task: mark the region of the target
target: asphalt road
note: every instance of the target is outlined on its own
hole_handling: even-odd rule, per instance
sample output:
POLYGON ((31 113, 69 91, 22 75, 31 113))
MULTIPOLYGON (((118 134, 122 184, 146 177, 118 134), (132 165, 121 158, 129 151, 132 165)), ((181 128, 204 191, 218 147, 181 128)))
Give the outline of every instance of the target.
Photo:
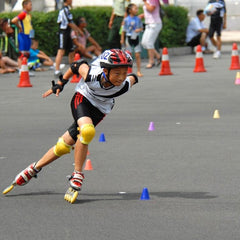
MULTIPOLYGON (((97 128, 97 134, 89 148, 93 171, 85 171, 85 182, 75 204, 70 204, 63 199, 68 185, 66 178, 73 170, 73 153, 66 155, 42 170, 38 177, 25 186, 15 188, 6 196, 0 195, 1 220, 0 225, 0 240, 22 240, 28 239, 43 240, 70 239, 93 240, 228 240, 239 239, 240 191, 240 163, 239 159, 240 119, 240 86, 234 84, 237 71, 230 71, 231 52, 224 52, 221 59, 215 61, 211 55, 204 55, 205 73, 194 73, 195 55, 177 56, 170 56, 170 65, 173 75, 169 76, 159 76, 160 68, 144 69, 146 61, 142 63, 144 76, 131 92, 117 99, 115 108, 97 128), (150 200, 140 200, 143 188, 148 188, 150 200), (148 131, 149 122, 154 122, 155 131, 148 131), (220 115, 220 119, 213 119, 213 113, 217 109, 220 115), (102 132, 105 136, 106 142, 99 142, 98 138, 102 132)), ((19 78, 17 74, 0 75, 0 164, 0 190, 9 185, 19 171, 40 158, 72 122, 69 104, 76 84, 69 83, 59 97, 51 96, 46 99, 41 99, 41 94, 50 87, 53 71, 38 72, 30 79, 33 88, 18 88, 19 78)))

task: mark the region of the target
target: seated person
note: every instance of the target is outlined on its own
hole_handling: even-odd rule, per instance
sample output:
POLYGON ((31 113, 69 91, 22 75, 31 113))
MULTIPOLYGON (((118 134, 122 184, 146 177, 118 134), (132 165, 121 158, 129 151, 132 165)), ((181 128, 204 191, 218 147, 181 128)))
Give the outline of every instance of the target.
MULTIPOLYGON (((50 57, 48 56, 42 51, 38 49, 39 43, 37 39, 32 39, 32 41, 30 51, 30 55, 28 61, 28 66, 31 70, 42 71, 45 69, 41 68, 42 65, 47 66, 48 66, 53 69, 54 69, 54 63, 50 57)), ((60 68, 64 68, 65 66, 65 64, 61 64, 60 68)))
POLYGON ((6 56, 3 57, 1 51, 0 52, 0 73, 4 74, 5 73, 12 73, 16 71, 17 71, 18 67, 18 63, 15 61, 6 56))
POLYGON ((84 17, 79 17, 77 20, 77 25, 83 34, 79 35, 76 34, 75 31, 72 31, 71 33, 71 37, 73 42, 75 46, 76 47, 75 52, 79 52, 81 56, 91 59, 95 57, 92 55, 98 56, 101 54, 102 50, 101 46, 97 43, 97 42, 86 29, 87 25, 87 23, 84 17), (89 41, 91 45, 89 46, 87 46, 87 41, 89 41))
POLYGON ((207 46, 206 39, 208 35, 208 30, 203 23, 205 16, 204 11, 201 9, 196 12, 196 14, 197 16, 191 20, 187 28, 186 35, 186 42, 188 46, 194 47, 201 44, 203 53, 211 53, 211 51, 207 49, 207 46))
POLYGON ((2 18, 1 20, 0 18, 0 27, 3 32, 4 32, 7 39, 5 42, 7 44, 6 55, 12 59, 17 60, 19 55, 19 51, 17 45, 17 37, 15 34, 15 27, 11 26, 9 22, 10 22, 10 20, 6 18, 2 18))

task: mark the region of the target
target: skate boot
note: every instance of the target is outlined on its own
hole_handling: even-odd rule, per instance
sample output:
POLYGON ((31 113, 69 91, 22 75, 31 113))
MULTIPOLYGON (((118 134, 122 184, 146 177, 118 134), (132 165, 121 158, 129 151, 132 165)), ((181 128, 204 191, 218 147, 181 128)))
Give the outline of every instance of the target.
POLYGON ((76 201, 78 194, 78 192, 79 190, 80 192, 84 177, 84 174, 80 172, 74 171, 72 175, 69 179, 69 182, 71 187, 69 187, 64 197, 65 200, 71 203, 74 203, 76 201))
POLYGON ((36 163, 34 162, 25 169, 18 174, 15 178, 15 181, 17 185, 22 186, 26 184, 30 181, 32 177, 37 177, 37 173, 39 173, 41 169, 39 169, 39 170, 35 168, 36 163))
POLYGON ((7 194, 9 192, 17 185, 22 186, 28 183, 32 177, 37 177, 37 173, 40 172, 41 169, 36 169, 35 167, 36 163, 34 162, 29 166, 18 174, 15 178, 15 179, 10 186, 7 187, 3 192, 3 194, 7 194))

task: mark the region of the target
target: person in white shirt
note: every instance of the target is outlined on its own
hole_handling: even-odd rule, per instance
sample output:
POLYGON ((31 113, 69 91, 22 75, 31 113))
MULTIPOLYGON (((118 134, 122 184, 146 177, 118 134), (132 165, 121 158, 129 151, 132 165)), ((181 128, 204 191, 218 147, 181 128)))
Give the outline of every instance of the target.
POLYGON ((203 53, 210 53, 211 51, 207 49, 207 44, 206 40, 208 35, 208 28, 206 28, 203 22, 205 18, 205 15, 203 10, 202 9, 198 9, 196 13, 197 16, 190 21, 186 32, 186 42, 188 46, 194 47, 201 44, 203 53))

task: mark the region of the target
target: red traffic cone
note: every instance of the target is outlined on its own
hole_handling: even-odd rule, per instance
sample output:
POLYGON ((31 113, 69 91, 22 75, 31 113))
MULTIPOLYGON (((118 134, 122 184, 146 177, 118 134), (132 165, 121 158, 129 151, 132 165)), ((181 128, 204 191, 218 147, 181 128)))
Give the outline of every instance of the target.
POLYGON ((159 73, 159 75, 172 75, 173 73, 171 72, 169 60, 168 51, 166 47, 164 49, 163 47, 162 56, 162 60, 161 69, 159 73))
POLYGON ((229 69, 230 70, 235 70, 240 69, 239 58, 238 52, 238 48, 236 43, 233 43, 232 48, 231 64, 231 65, 229 69))
MULTIPOLYGON (((128 67, 128 73, 127 71, 128 75, 130 73, 132 73, 132 67, 128 67)), ((132 56, 131 52, 127 50, 125 52, 129 54, 131 56, 132 56)))
POLYGON ((202 51, 201 45, 198 45, 196 49, 196 55, 195 66, 195 70, 194 68, 193 72, 206 72, 206 69, 204 67, 204 63, 202 51))
MULTIPOLYGON (((78 83, 80 81, 81 77, 82 76, 78 74, 74 74, 70 82, 73 83, 78 83)), ((81 59, 80 54, 78 53, 76 53, 74 59, 74 61, 76 61, 80 59, 81 59)))
POLYGON ((32 87, 32 86, 30 82, 29 73, 27 63, 27 58, 25 57, 23 57, 21 69, 19 84, 18 83, 17 87, 32 87))
POLYGON ((92 164, 90 159, 87 159, 86 162, 84 170, 89 170, 87 171, 93 170, 92 164))

